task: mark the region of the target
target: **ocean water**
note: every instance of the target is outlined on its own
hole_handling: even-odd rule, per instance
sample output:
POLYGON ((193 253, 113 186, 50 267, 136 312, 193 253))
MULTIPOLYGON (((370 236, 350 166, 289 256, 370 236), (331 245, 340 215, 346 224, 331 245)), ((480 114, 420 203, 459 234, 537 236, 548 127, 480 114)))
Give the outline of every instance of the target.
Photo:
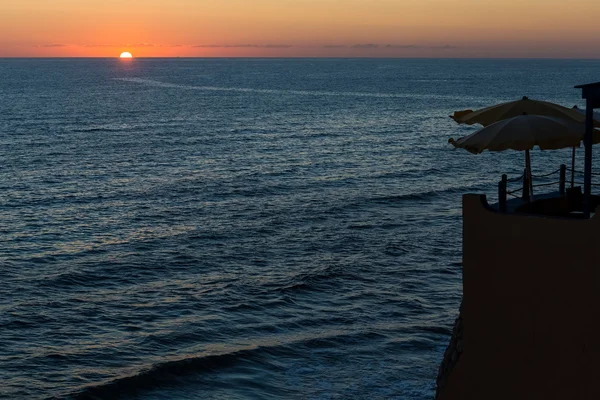
MULTIPOLYGON (((471 133, 475 128, 455 125, 448 117, 455 110, 481 107, 526 96, 570 105, 584 106, 574 85, 599 80, 600 61, 581 60, 489 60, 135 59, 129 63, 115 59, 2 59, 0 67, 0 397, 14 399, 75 398, 134 399, 432 399, 436 375, 461 299, 461 195, 468 192, 487 193, 493 202, 500 174, 519 175, 524 165, 522 152, 485 153, 477 156, 449 147, 446 139, 471 133)), ((532 151, 533 173, 550 172, 569 161, 570 151, 532 151)))

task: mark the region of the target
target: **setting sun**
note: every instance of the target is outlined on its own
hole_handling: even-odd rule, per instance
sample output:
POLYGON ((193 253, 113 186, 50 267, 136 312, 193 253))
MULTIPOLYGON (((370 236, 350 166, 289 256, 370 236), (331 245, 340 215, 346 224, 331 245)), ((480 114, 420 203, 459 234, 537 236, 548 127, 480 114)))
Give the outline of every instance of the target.
POLYGON ((129 52, 123 52, 120 54, 120 58, 131 58, 133 57, 131 53, 129 52))

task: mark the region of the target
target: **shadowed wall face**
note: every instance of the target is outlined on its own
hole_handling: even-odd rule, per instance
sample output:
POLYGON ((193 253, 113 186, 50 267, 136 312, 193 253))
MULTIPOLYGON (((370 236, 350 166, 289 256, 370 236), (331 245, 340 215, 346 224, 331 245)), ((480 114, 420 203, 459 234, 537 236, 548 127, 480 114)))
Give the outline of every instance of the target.
POLYGON ((466 195, 463 200, 464 232, 463 275, 464 293, 462 315, 464 330, 464 351, 456 367, 451 373, 439 399, 479 399, 534 398, 555 399, 574 398, 591 399, 600 398, 600 389, 596 383, 600 377, 597 360, 600 356, 600 347, 597 339, 600 332, 600 323, 590 316, 597 315, 600 307, 600 275, 597 267, 600 261, 600 253, 595 239, 600 231, 600 219, 578 220, 496 213, 484 207, 485 196, 466 195))

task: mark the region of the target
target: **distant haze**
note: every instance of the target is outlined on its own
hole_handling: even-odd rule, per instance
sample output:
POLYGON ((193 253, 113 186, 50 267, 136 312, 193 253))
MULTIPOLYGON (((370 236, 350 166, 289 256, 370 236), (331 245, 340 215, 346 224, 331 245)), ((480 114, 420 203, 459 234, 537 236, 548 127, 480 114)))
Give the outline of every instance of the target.
POLYGON ((551 0, 507 0, 491 2, 480 0, 171 0, 88 0, 84 1, 62 0, 6 0, 0 2, 0 57, 115 57, 125 50, 138 57, 462 57, 589 58, 600 58, 600 1, 580 0, 563 1, 551 0))

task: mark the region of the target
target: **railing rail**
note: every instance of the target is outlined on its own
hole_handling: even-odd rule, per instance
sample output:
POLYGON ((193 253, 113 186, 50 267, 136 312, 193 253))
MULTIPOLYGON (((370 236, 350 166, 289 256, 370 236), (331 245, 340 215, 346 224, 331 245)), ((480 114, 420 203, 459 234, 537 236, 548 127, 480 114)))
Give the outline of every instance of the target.
MULTIPOLYGON (((583 171, 579 171, 571 168, 566 168, 567 171, 574 172, 576 174, 584 175, 584 173, 583 171)), ((594 176, 600 176, 600 172, 592 172, 591 175, 594 176)))
POLYGON ((524 174, 520 176, 515 178, 509 179, 507 179, 507 182, 515 182, 520 181, 524 178, 524 174))
MULTIPOLYGON (((520 198, 515 194, 521 192, 521 198, 529 202, 533 193, 533 188, 540 187, 544 187, 558 185, 559 194, 565 194, 566 182, 566 173, 569 169, 563 164, 556 170, 549 173, 536 175, 531 174, 530 175, 526 169, 521 176, 509 179, 506 174, 503 174, 501 180, 498 184, 498 199, 499 209, 501 212, 505 212, 507 207, 507 196, 511 196, 515 198, 520 198), (533 178, 547 178, 556 174, 559 173, 558 181, 548 182, 533 184, 533 178), (508 183, 522 182, 521 187, 512 190, 508 190, 508 183)), ((571 186, 573 186, 574 180, 572 175, 571 186)), ((600 172, 596 174, 600 176, 600 172)))
POLYGON ((546 174, 536 175, 532 174, 531 176, 534 178, 538 178, 547 177, 555 174, 558 172, 560 172, 563 167, 566 169, 566 166, 562 165, 561 166, 561 167, 556 170, 546 174))

